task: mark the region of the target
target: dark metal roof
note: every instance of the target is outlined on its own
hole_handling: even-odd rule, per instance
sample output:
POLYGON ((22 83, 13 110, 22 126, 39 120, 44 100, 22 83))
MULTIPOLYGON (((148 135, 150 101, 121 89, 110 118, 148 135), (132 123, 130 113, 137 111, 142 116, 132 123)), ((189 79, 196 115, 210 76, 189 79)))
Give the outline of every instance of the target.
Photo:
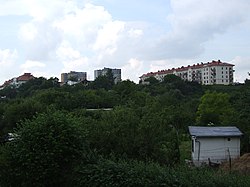
POLYGON ((223 127, 209 127, 193 126, 189 126, 189 132, 191 136, 202 137, 222 137, 227 136, 225 137, 232 136, 242 136, 243 134, 238 128, 233 126, 223 127))

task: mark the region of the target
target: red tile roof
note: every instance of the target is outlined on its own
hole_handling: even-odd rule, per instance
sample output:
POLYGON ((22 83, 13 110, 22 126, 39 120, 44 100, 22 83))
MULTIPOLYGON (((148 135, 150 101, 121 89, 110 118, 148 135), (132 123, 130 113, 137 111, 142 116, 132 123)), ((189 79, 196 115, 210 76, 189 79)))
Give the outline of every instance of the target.
POLYGON ((18 77, 17 80, 20 81, 27 81, 32 79, 35 77, 30 73, 24 73, 24 74, 18 77))

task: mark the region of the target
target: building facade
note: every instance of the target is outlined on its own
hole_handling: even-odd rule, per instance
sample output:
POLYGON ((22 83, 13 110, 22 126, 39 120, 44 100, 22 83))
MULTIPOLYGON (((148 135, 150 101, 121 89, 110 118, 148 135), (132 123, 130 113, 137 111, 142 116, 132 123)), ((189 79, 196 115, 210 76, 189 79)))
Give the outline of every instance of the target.
POLYGON ((111 70, 112 73, 114 78, 114 83, 117 84, 119 82, 121 82, 121 69, 113 69, 104 67, 104 69, 100 70, 95 70, 94 73, 94 79, 95 79, 99 76, 103 76, 107 74, 108 70, 111 70))
POLYGON ((140 77, 140 82, 142 83, 146 83, 146 79, 150 77, 155 77, 157 80, 162 81, 166 75, 172 74, 176 75, 180 77, 184 80, 191 81, 195 81, 201 84, 207 85, 220 84, 227 85, 232 84, 234 79, 233 72, 234 72, 233 67, 235 65, 223 62, 222 63, 219 59, 218 61, 214 61, 205 63, 200 63, 192 65, 189 65, 185 67, 183 66, 178 68, 174 68, 166 70, 162 70, 157 72, 152 72, 145 74, 140 77))
POLYGON ((86 80, 87 80, 87 72, 81 72, 71 71, 68 73, 62 73, 61 76, 61 82, 65 84, 69 82, 69 81, 74 82, 80 82, 86 80))

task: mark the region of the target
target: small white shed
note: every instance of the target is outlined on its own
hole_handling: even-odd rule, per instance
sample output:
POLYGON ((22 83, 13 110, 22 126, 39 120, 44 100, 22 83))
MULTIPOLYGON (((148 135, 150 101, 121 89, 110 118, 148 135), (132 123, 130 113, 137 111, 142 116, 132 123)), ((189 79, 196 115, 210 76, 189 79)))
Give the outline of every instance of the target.
POLYGON ((229 127, 207 127, 193 126, 189 126, 189 132, 191 136, 192 140, 192 159, 193 163, 197 166, 201 165, 203 163, 208 163, 210 159, 212 163, 219 163, 240 157, 240 137, 244 134, 236 127, 231 126, 229 127))

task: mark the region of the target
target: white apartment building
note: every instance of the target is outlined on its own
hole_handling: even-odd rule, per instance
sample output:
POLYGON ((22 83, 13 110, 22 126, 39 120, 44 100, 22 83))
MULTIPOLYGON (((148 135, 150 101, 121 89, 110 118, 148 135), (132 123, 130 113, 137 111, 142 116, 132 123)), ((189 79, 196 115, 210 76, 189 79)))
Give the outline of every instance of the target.
POLYGON ((147 82, 146 79, 150 77, 155 77, 157 80, 162 81, 166 75, 173 74, 180 77, 184 80, 191 81, 195 81, 201 84, 208 85, 219 84, 228 85, 233 83, 233 72, 234 72, 233 68, 233 64, 226 63, 219 60, 218 61, 214 61, 205 63, 200 63, 189 66, 191 65, 189 65, 185 67, 183 66, 178 68, 174 68, 166 70, 162 70, 157 72, 152 72, 145 74, 144 74, 140 77, 140 81, 142 84, 147 82))

